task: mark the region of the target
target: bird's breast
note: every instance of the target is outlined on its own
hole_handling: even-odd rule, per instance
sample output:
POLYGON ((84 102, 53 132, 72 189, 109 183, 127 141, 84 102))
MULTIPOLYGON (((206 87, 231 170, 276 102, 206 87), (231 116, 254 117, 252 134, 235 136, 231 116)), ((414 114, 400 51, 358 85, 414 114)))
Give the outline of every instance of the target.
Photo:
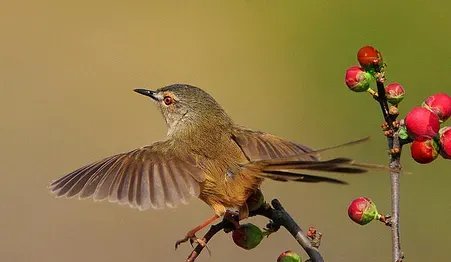
POLYGON ((227 208, 236 207, 240 207, 244 204, 251 193, 260 186, 262 179, 257 176, 253 171, 243 168, 242 164, 248 161, 239 147, 230 140, 230 143, 222 153, 217 155, 216 158, 208 158, 203 165, 203 169, 205 174, 205 179, 201 186, 201 192, 199 198, 214 208, 217 213, 221 213, 227 208))

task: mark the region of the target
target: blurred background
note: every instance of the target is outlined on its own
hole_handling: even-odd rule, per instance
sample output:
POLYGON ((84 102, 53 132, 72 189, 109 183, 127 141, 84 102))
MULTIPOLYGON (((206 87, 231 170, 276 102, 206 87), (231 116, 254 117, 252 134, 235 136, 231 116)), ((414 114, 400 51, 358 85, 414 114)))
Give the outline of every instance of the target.
MULTIPOLYGON (((400 82, 407 89, 407 96, 401 107, 402 116, 434 92, 451 91, 450 3, 441 1, 267 1, 245 0, 220 2, 206 1, 24 1, 3 1, 0 11, 0 147, 2 182, 0 186, 0 261, 69 261, 183 261, 192 249, 187 244, 174 252, 173 243, 195 225, 212 215, 210 208, 197 199, 179 209, 142 212, 114 204, 53 198, 46 188, 51 181, 83 165, 116 153, 130 150, 164 138, 166 131, 165 123, 151 101, 131 91, 135 88, 155 89, 173 83, 189 83, 203 88, 215 97, 238 123, 320 148, 371 135, 374 139, 364 144, 330 152, 326 156, 348 156, 363 162, 387 164, 386 142, 379 127, 382 119, 379 107, 368 95, 349 92, 344 83, 344 73, 347 67, 356 64, 356 53, 361 46, 370 44, 381 50, 388 65, 388 80, 400 82)), ((262 187, 267 199, 278 198, 304 229, 313 224, 324 234, 321 252, 327 261, 391 261, 391 230, 376 222, 361 228, 347 218, 347 205, 354 198, 363 195, 373 199, 382 213, 390 213, 390 193, 389 176, 384 172, 372 172, 364 176, 339 177, 349 182, 350 186, 320 185, 268 182, 262 187)), ((402 159, 404 168, 414 174, 403 176, 401 182, 401 239, 406 261, 446 261, 451 235, 450 161, 439 159, 428 165, 415 164, 407 146, 402 159)), ((286 230, 280 230, 252 251, 245 251, 234 245, 230 235, 220 233, 210 242, 211 258, 205 251, 197 261, 275 261, 281 252, 291 249, 307 257, 286 230)), ((251 219, 262 228, 268 222, 264 219, 251 219)))

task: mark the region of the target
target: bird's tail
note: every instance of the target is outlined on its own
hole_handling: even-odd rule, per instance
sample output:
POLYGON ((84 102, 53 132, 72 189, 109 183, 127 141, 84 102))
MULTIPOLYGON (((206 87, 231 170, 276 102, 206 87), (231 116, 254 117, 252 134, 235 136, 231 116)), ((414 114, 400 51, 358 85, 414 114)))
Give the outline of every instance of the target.
POLYGON ((248 163, 244 165, 245 168, 253 170, 255 173, 259 173, 262 177, 278 181, 318 182, 325 182, 339 184, 348 184, 340 179, 338 179, 322 176, 300 173, 298 172, 312 171, 337 173, 354 174, 366 173, 370 170, 401 171, 391 169, 387 166, 370 164, 356 163, 353 159, 341 157, 323 161, 319 160, 300 160, 307 155, 315 155, 319 153, 333 149, 356 144, 367 141, 370 137, 358 140, 339 145, 309 152, 299 155, 282 158, 278 158, 266 160, 254 161, 248 163))

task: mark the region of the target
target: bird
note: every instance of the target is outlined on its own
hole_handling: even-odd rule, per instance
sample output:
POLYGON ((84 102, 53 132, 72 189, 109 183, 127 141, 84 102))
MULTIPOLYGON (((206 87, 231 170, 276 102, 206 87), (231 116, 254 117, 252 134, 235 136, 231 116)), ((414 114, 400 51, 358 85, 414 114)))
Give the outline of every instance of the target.
POLYGON ((357 165, 349 158, 336 158, 328 160, 320 160, 318 152, 309 147, 269 133, 253 130, 235 123, 218 102, 203 89, 187 84, 173 84, 155 90, 135 89, 134 91, 151 99, 157 106, 163 116, 168 130, 165 139, 131 151, 114 155, 84 166, 50 183, 50 190, 58 197, 77 198, 82 199, 91 197, 96 201, 107 200, 142 210, 175 207, 180 203, 187 204, 191 198, 199 198, 213 209, 214 215, 203 223, 188 232, 184 238, 177 241, 177 245, 188 240, 201 243, 195 234, 200 230, 217 219, 224 216, 230 210, 237 210, 241 218, 245 218, 249 213, 246 201, 251 194, 259 189, 265 179, 280 181, 319 182, 338 184, 346 184, 341 180, 323 176, 297 173, 301 170, 346 173, 365 173, 367 169, 357 165))

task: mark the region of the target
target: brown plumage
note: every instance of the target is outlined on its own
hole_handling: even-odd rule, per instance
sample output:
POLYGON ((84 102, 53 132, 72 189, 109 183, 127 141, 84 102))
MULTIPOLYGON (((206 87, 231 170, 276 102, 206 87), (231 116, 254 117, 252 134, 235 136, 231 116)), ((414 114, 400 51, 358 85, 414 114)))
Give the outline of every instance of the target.
POLYGON ((363 168, 352 166, 352 159, 338 158, 326 161, 320 161, 317 155, 310 148, 270 134, 252 130, 236 125, 214 99, 204 91, 194 86, 177 84, 152 91, 140 89, 134 91, 152 98, 158 105, 166 121, 168 128, 168 134, 165 140, 128 152, 109 157, 81 168, 53 182, 49 188, 58 196, 87 198, 92 197, 96 200, 108 200, 144 210, 151 207, 157 209, 165 206, 174 207, 179 203, 187 203, 190 197, 198 197, 213 208, 217 216, 222 216, 227 209, 234 208, 247 211, 246 200, 251 193, 259 187, 265 178, 282 181, 345 183, 336 179, 318 176, 293 173, 293 170, 313 170, 331 172, 358 173, 365 172, 363 168))

